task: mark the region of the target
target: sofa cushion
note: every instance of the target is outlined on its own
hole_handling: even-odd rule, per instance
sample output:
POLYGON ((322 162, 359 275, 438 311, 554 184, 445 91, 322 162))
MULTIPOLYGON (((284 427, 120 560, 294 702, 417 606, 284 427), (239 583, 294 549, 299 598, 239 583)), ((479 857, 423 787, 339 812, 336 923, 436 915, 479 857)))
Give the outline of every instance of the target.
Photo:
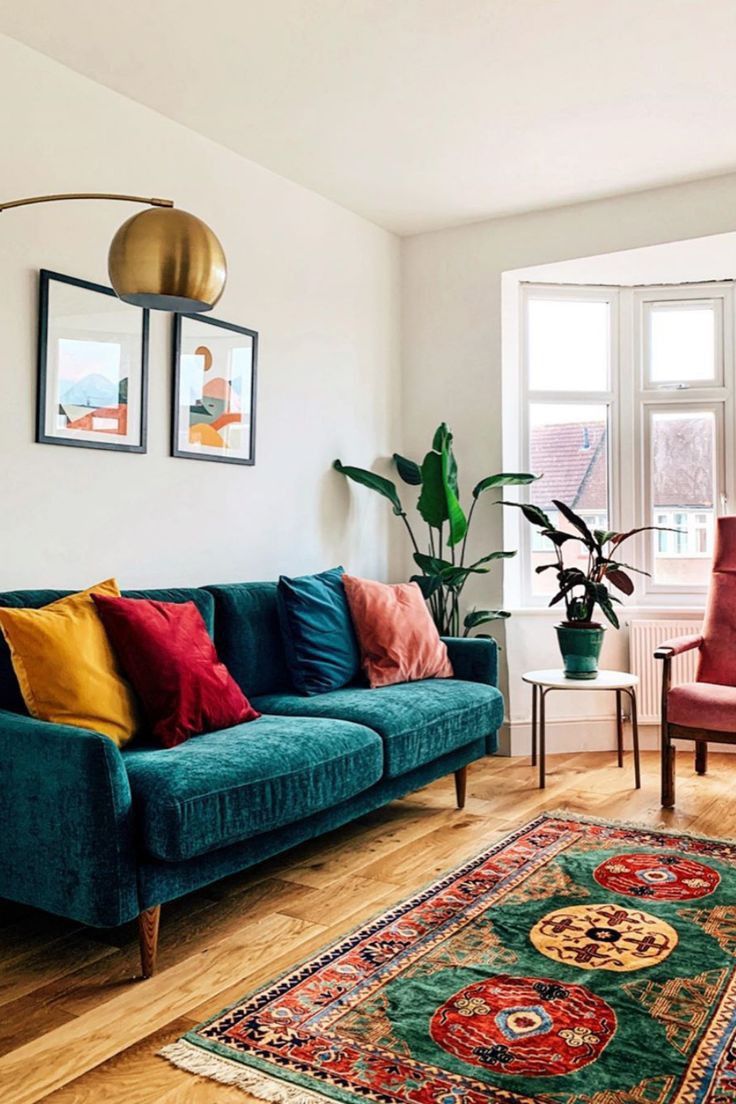
POLYGON ((344 574, 342 579, 360 649, 361 666, 372 689, 405 682, 454 677, 448 656, 447 647, 442 641, 417 582, 389 584, 344 574))
POLYGON ((291 687, 277 609, 277 584, 269 582, 212 585, 207 587, 215 602, 215 643, 220 657, 246 696, 250 699, 256 694, 270 693, 291 687))
POLYGON ((496 687, 451 679, 441 679, 406 683, 374 689, 347 688, 310 698, 290 693, 262 695, 252 699, 252 705, 262 713, 286 716, 328 717, 365 725, 378 732, 384 743, 385 777, 396 777, 477 739, 496 732, 503 720, 503 699, 496 687))
POLYGON ((214 643, 194 602, 181 603, 105 596, 94 593, 93 598, 100 619, 121 666, 136 694, 155 741, 165 747, 172 747, 194 736, 250 722, 259 717, 218 657, 214 643))
POLYGON ((301 693, 310 696, 341 688, 354 680, 360 672, 360 657, 342 580, 344 569, 339 567, 319 574, 291 578, 281 575, 277 587, 277 607, 286 658, 293 687, 301 693))
MULTIPOLYGON (((149 599, 172 602, 194 601, 202 616, 211 636, 214 631, 214 615, 215 605, 213 597, 208 591, 198 588, 170 588, 146 590, 126 590, 122 592, 125 597, 149 599)), ((4 640, 0 637, 0 708, 21 713, 27 713, 13 668, 8 647, 4 640)), ((0 592, 0 607, 18 609, 38 609, 76 592, 70 590, 37 589, 0 592)))
POLYGON ((173 748, 133 747, 122 754, 128 774, 142 846, 151 856, 166 861, 184 860, 226 846, 295 821, 343 801, 375 784, 383 774, 383 753, 380 737, 365 727, 334 720, 292 718, 271 716, 202 736, 173 748))
POLYGON ((28 712, 39 720, 98 732, 110 737, 119 748, 129 742, 141 725, 136 700, 96 610, 94 598, 120 596, 116 580, 108 579, 90 588, 58 600, 40 609, 0 609, 0 629, 11 654, 13 668, 28 712))

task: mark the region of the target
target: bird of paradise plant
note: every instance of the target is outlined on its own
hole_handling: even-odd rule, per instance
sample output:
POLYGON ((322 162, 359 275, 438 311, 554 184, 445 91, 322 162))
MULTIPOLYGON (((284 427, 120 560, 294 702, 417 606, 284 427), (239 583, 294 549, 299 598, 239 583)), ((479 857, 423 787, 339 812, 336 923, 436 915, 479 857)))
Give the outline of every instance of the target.
POLYGON ((538 477, 527 473, 501 473, 487 476, 473 487, 471 506, 466 514, 460 502, 457 465, 453 450, 453 435, 443 422, 435 432, 431 447, 420 464, 395 452, 393 459, 399 477, 407 486, 420 488, 416 509, 429 530, 423 547, 417 538, 394 482, 369 470, 343 464, 339 459, 334 461, 334 468, 351 480, 380 494, 391 503, 394 514, 401 519, 407 531, 419 573, 410 577, 421 589, 440 634, 449 636, 468 635, 471 631, 496 620, 509 617, 509 612, 498 609, 473 609, 466 612, 461 624, 460 598, 470 576, 488 573, 491 563, 516 555, 516 551, 493 551, 467 564, 469 532, 477 504, 486 492, 506 486, 530 484, 538 477))

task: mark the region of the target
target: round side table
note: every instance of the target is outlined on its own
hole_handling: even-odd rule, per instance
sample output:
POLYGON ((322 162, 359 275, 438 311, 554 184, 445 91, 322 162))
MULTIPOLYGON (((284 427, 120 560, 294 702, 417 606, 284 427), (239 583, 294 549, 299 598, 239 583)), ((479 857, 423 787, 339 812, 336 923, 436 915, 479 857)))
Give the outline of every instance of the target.
POLYGON ((546 752, 545 713, 545 700, 548 693, 554 690, 584 691, 603 690, 616 693, 616 719, 618 766, 623 767, 623 732, 622 695, 626 694, 630 698, 631 708, 635 785, 637 789, 641 787, 637 703, 636 692, 639 682, 638 676, 628 673, 600 669, 594 679, 572 679, 565 676, 564 672, 558 669, 527 671, 521 679, 532 686, 532 740, 531 759, 533 767, 537 762, 537 746, 539 746, 539 787, 545 788, 545 756, 546 752))

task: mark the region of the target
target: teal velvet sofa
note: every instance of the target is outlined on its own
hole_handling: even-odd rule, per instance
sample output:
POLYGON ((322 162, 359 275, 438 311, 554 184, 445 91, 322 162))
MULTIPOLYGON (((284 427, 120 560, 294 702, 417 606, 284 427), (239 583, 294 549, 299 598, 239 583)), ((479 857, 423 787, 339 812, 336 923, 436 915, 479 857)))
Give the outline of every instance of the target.
MULTIPOLYGON (((262 717, 250 723, 196 737, 174 749, 162 749, 139 738, 121 751, 110 739, 93 731, 38 721, 27 715, 3 640, 0 647, 0 896, 93 926, 110 927, 138 918, 143 976, 153 973, 161 905, 339 826, 449 773, 455 773, 458 805, 464 802, 466 765, 496 750, 496 734, 503 718, 503 700, 497 688, 497 646, 489 639, 447 639, 455 679, 429 680, 371 690, 358 685, 307 699, 290 687, 278 624, 275 583, 245 583, 198 588, 125 592, 130 596, 197 603, 222 659, 262 717)), ((0 593, 1 606, 38 608, 70 592, 45 590, 0 593)))

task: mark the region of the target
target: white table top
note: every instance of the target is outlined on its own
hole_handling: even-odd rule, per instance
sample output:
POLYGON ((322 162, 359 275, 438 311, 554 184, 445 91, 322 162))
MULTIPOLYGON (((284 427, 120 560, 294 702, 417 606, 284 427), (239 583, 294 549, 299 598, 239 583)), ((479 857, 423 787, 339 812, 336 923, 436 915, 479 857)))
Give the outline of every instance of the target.
POLYGON ((589 679, 580 679, 568 678, 561 669, 547 669, 527 672, 522 675, 522 679, 527 683, 547 687, 582 691, 587 690, 611 690, 632 688, 639 685, 639 677, 631 673, 606 670, 599 670, 595 678, 589 679))

